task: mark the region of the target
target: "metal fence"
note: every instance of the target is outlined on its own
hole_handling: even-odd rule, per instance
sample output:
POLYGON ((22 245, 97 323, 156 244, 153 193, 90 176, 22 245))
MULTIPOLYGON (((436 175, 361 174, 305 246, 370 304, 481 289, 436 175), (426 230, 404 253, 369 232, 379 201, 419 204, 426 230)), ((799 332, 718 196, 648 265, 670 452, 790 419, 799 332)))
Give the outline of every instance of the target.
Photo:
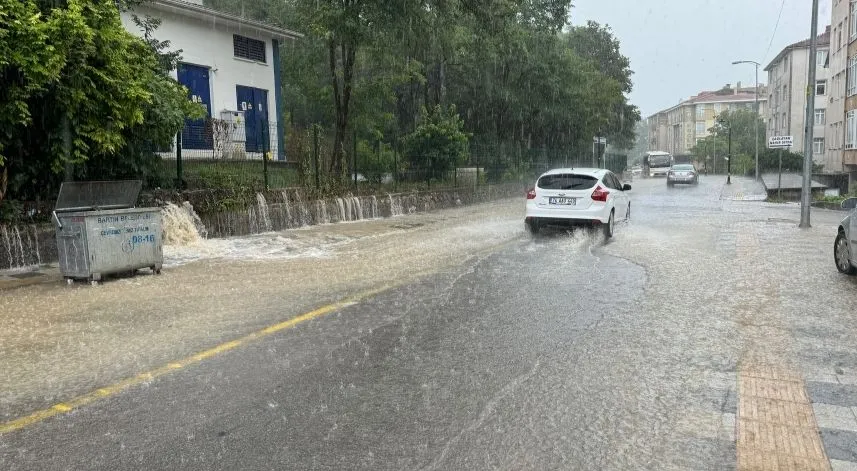
MULTIPOLYGON (((343 181, 332 176, 333 139, 331 130, 315 126, 301 129, 291 128, 281 144, 275 123, 258 123, 252 127, 238 125, 232 121, 210 120, 189 123, 181 134, 181 140, 171 149, 159 153, 163 160, 164 174, 174 175, 175 186, 190 189, 219 188, 244 188, 261 189, 303 186, 320 189, 333 180, 343 181)), ((467 160, 440 171, 428 165, 430 157, 406 156, 396 144, 377 141, 372 144, 353 135, 343 143, 344 157, 341 171, 354 191, 362 187, 390 186, 394 189, 452 187, 530 180, 548 169, 558 167, 606 167, 619 174, 626 169, 627 159, 625 155, 609 153, 602 155, 581 155, 567 149, 526 148, 518 144, 473 142, 469 145, 467 160)))
POLYGON ((217 160, 262 160, 262 156, 268 156, 269 160, 284 160, 284 153, 281 152, 278 123, 260 120, 254 121, 209 119, 188 121, 180 134, 180 139, 169 149, 163 149, 159 154, 162 158, 169 159, 181 158, 188 160, 198 159, 217 160))

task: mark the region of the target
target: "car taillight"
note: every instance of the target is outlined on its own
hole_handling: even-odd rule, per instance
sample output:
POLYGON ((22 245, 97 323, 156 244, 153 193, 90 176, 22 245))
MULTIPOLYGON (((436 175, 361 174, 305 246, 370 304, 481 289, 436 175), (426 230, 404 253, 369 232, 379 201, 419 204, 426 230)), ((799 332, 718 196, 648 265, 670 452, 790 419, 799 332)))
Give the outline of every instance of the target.
POLYGON ((609 191, 599 185, 598 185, 591 195, 592 200, 602 202, 606 202, 609 194, 609 191))
POLYGON ((531 189, 527 192, 526 196, 528 200, 531 200, 536 198, 536 193, 535 189, 531 189))

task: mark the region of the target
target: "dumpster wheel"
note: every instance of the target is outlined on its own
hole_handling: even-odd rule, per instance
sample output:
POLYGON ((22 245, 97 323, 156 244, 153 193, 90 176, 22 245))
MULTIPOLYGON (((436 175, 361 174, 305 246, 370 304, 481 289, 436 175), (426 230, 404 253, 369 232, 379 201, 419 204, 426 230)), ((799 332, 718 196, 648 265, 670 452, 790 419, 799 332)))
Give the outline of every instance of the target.
POLYGON ((153 274, 158 275, 162 274, 161 273, 161 266, 153 266, 151 267, 153 274))

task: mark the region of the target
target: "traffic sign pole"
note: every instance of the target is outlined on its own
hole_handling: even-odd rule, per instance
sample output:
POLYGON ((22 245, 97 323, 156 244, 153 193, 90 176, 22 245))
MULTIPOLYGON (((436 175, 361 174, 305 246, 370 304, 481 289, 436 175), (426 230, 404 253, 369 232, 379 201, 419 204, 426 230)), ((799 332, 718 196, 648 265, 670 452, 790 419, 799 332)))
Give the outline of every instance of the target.
POLYGON ((780 201, 781 199, 782 168, 782 154, 785 149, 792 147, 793 143, 793 136, 770 136, 768 143, 768 147, 772 149, 778 149, 778 181, 777 196, 780 201))

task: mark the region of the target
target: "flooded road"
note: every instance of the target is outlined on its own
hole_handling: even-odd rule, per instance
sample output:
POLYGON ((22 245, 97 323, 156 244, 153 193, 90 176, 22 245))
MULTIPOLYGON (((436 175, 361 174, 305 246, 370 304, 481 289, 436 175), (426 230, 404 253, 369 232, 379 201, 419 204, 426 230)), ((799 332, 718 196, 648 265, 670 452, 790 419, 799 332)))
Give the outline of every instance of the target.
POLYGON ((104 397, 0 436, 0 467, 5 469, 126 468, 171 469, 485 469, 730 469, 737 465, 741 373, 752 365, 781 368, 799 375, 811 397, 817 383, 857 376, 854 280, 837 274, 830 251, 840 213, 815 210, 812 230, 797 230, 798 207, 736 200, 717 177, 704 177, 699 186, 667 188, 662 180, 634 181, 631 223, 620 225, 609 243, 585 232, 555 231, 533 239, 523 232, 523 198, 382 220, 337 224, 233 239, 201 241, 168 250, 169 268, 162 277, 143 276, 87 287, 38 286, 2 293, 0 312, 13 312, 0 335, 0 378, 7 378, 0 402, 4 422, 102 388, 104 397), (146 371, 158 372, 119 389, 110 386, 146 371), (217 347, 194 362, 181 360, 217 347))

